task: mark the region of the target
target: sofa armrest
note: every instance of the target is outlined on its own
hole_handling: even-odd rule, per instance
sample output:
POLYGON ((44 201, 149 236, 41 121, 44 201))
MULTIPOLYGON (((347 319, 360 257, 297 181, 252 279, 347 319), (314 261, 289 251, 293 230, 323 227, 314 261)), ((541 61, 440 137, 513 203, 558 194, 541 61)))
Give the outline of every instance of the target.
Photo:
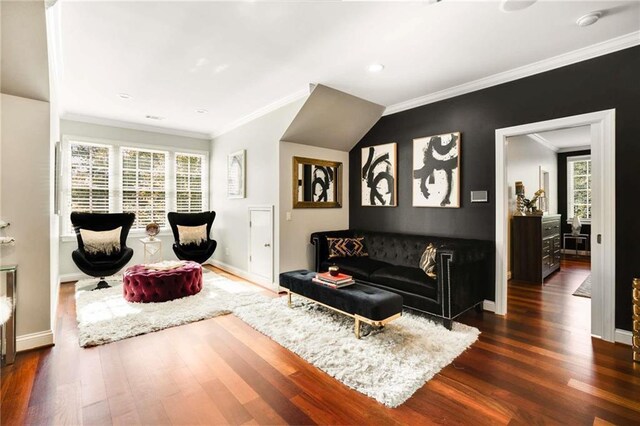
POLYGON ((492 241, 468 240, 447 244, 438 250, 437 259, 438 287, 440 297, 443 302, 443 316, 453 318, 484 300, 485 296, 484 291, 488 284, 492 282, 494 246, 492 241))
POLYGON ((314 245, 315 249, 315 271, 320 272, 321 265, 329 256, 328 250, 327 237, 334 238, 351 237, 355 236, 355 231, 351 230, 339 230, 335 231, 325 231, 312 233, 310 237, 310 243, 314 245))

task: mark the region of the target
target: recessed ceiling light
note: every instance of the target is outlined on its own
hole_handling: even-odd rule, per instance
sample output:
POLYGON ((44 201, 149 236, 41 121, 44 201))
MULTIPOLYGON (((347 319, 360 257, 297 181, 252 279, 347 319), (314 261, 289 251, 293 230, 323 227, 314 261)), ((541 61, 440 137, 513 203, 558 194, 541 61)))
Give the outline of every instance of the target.
POLYGON ((208 110, 204 109, 198 109, 195 111, 199 114, 204 114, 208 113, 208 110))
POLYGON ((375 63, 368 66, 367 70, 372 73, 376 73, 381 71, 384 69, 384 65, 379 63, 375 63))
POLYGON ((576 24, 581 27, 584 27, 589 26, 597 22, 602 15, 602 12, 598 11, 596 12, 592 12, 588 14, 582 16, 576 20, 576 24))
POLYGON ((118 96, 122 99, 132 99, 132 96, 126 93, 119 93, 118 96))
POLYGON ((501 0, 499 7, 501 11, 506 13, 519 11, 527 8, 534 4, 538 0, 501 0))
POLYGON ((154 120, 163 120, 164 118, 164 117, 152 115, 147 115, 145 116, 147 119, 154 120))

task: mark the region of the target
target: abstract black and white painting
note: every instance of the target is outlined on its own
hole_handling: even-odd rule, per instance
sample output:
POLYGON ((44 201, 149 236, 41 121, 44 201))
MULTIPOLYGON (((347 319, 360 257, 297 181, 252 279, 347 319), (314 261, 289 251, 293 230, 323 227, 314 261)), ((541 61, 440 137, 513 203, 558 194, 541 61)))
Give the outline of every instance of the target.
POLYGON ((298 176, 300 177, 298 184, 298 201, 311 202, 335 202, 335 187, 336 171, 334 167, 315 165, 317 164, 299 164, 298 176))
POLYGON ((361 169, 361 178, 362 180, 361 193, 362 206, 397 206, 397 181, 397 166, 396 143, 386 144, 362 148, 361 169))
POLYGON ((331 202, 335 201, 334 196, 334 184, 335 176, 334 169, 330 167, 312 165, 311 187, 312 201, 315 202, 331 202))
POLYGON ((228 155, 227 174, 227 197, 231 199, 238 198, 245 198, 246 163, 245 150, 241 150, 236 152, 235 152, 228 155))
POLYGON ((414 139, 413 156, 413 207, 447 207, 456 208, 460 207, 460 132, 451 133, 414 139))

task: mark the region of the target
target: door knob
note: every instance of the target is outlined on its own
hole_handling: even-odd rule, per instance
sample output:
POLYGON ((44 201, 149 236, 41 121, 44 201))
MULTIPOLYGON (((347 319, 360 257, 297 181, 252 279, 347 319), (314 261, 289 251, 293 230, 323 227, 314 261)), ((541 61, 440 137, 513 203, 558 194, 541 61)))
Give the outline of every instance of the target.
POLYGON ((264 247, 268 247, 272 246, 268 243, 264 244, 264 247))

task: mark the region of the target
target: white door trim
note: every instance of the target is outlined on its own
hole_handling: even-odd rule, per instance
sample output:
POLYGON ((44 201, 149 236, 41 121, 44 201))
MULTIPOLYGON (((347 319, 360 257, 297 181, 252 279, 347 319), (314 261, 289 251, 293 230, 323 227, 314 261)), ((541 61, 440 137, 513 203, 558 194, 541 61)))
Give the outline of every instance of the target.
POLYGON ((274 284, 273 285, 274 265, 274 254, 275 250, 274 243, 274 205, 268 205, 266 206, 248 206, 249 213, 247 226, 249 227, 248 238, 247 262, 249 274, 258 278, 258 283, 264 285, 273 290, 274 284), (251 267, 251 237, 252 233, 251 228, 251 211, 265 211, 270 213, 271 221, 270 237, 271 243, 271 263, 270 276, 266 279, 253 273, 251 267))
POLYGON ((591 264, 598 276, 592 276, 593 282, 591 305, 592 309, 591 316, 592 334, 608 341, 614 341, 615 337, 615 109, 601 111, 495 130, 496 154, 496 261, 495 265, 496 281, 496 314, 507 315, 507 265, 506 260, 507 252, 508 200, 506 174, 506 142, 509 137, 579 126, 590 125, 592 138, 592 162, 600 188, 600 204, 592 222, 591 230, 593 238, 591 264), (602 236, 601 244, 597 244, 597 234, 602 236), (594 163, 595 158, 599 163, 594 163))

